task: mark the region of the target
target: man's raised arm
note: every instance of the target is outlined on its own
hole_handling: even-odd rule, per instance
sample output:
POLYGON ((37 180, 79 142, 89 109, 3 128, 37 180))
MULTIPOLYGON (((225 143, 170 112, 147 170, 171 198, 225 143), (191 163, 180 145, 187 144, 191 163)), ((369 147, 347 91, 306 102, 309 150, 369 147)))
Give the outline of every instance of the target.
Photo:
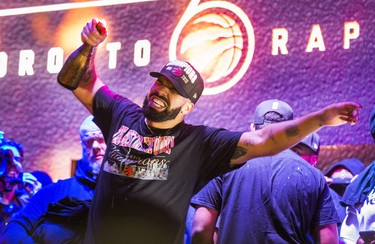
POLYGON ((306 115, 297 119, 274 124, 260 130, 249 132, 245 132, 241 137, 238 143, 237 148, 231 160, 231 165, 241 164, 252 158, 261 156, 274 155, 296 144, 306 136, 315 131, 316 131, 325 126, 336 126, 348 123, 353 125, 358 121, 359 111, 362 107, 358 104, 353 102, 344 102, 332 104, 322 109, 306 115))
POLYGON ((73 91, 73 93, 89 111, 91 114, 93 111, 93 99, 95 94, 104 84, 97 75, 95 64, 95 47, 105 40, 108 34, 105 25, 105 21, 100 21, 94 18, 91 22, 87 22, 81 33, 81 38, 83 45, 81 46, 69 56, 58 75, 58 82, 63 86, 73 91))

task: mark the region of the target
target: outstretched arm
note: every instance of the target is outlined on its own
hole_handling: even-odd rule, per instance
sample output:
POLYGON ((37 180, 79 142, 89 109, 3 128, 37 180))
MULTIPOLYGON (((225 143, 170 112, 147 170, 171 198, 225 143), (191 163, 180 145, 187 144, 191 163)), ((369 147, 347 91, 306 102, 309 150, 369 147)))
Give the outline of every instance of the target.
POLYGON ((59 83, 65 87, 73 91, 74 94, 83 105, 92 113, 93 105, 93 99, 95 94, 104 84, 97 75, 95 64, 95 54, 96 50, 95 47, 105 40, 107 36, 107 32, 104 20, 100 21, 94 18, 91 22, 87 22, 81 33, 81 39, 84 44, 81 46, 69 56, 58 76, 59 83), (79 83, 77 88, 76 83, 79 83))
POLYGON ((260 130, 249 132, 245 132, 241 137, 237 145, 237 148, 231 160, 231 167, 237 164, 241 164, 252 158, 262 156, 273 155, 293 146, 309 134, 325 126, 336 126, 348 123, 353 125, 358 121, 359 111, 362 107, 358 104, 353 102, 345 102, 332 104, 322 109, 306 115, 297 119, 274 124, 266 127, 260 130))

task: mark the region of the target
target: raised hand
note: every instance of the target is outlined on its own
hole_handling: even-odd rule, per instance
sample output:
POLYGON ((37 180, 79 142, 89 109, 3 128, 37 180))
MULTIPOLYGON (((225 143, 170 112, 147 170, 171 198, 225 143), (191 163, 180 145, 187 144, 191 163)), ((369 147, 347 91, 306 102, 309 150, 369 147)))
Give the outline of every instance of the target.
POLYGON ((25 185, 25 189, 29 192, 29 194, 33 195, 42 188, 42 184, 38 181, 36 177, 30 173, 23 173, 22 179, 25 185))
POLYGON ((91 22, 87 22, 81 33, 81 38, 82 42, 89 44, 91 46, 96 46, 98 45, 105 40, 108 34, 106 26, 106 21, 104 20, 92 19, 92 21, 91 22))
POLYGON ((324 108, 319 111, 320 113, 321 125, 324 126, 334 126, 341 125, 347 123, 351 124, 349 125, 354 125, 358 120, 359 115, 359 111, 362 107, 362 106, 354 102, 344 102, 340 103, 335 103, 328 106, 324 108))

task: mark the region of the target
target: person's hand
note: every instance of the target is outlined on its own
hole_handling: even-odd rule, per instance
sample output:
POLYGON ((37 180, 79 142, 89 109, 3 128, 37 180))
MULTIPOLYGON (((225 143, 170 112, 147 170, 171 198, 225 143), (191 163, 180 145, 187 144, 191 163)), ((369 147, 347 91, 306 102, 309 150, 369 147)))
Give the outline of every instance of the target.
POLYGON ((98 45, 106 39, 108 33, 107 30, 106 25, 106 21, 104 20, 92 19, 91 22, 87 22, 81 33, 81 38, 82 42, 86 43, 92 46, 96 46, 98 45))
POLYGON ((38 181, 36 177, 30 173, 23 173, 22 179, 24 183, 25 187, 25 188, 30 195, 33 195, 42 188, 42 184, 38 181))
POLYGON ((320 117, 322 125, 323 126, 327 125, 330 126, 334 126, 341 125, 347 123, 351 124, 349 125, 354 125, 358 120, 359 115, 359 111, 362 107, 362 106, 354 102, 344 102, 340 103, 336 103, 328 106, 324 108, 320 111, 320 117))

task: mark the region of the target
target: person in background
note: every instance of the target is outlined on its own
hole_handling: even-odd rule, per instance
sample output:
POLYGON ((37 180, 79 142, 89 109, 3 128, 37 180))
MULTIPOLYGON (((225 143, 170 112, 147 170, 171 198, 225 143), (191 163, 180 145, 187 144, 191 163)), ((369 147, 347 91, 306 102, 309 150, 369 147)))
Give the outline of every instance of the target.
MULTIPOLYGON (((184 60, 171 60, 160 71, 149 73, 155 80, 147 93, 142 107, 125 97, 118 94, 105 85, 97 73, 95 57, 96 46, 105 40, 108 32, 105 28, 105 22, 94 19, 86 23, 81 33, 81 39, 85 43, 68 57, 57 77, 60 84, 72 91, 74 95, 93 115, 107 142, 107 151, 98 180, 95 194, 90 210, 87 231, 85 238, 86 243, 163 243, 182 243, 184 237, 186 214, 191 196, 210 180, 228 169, 255 157, 275 154, 295 144, 308 134, 325 126, 334 126, 348 123, 356 124, 361 105, 351 102, 336 103, 297 119, 269 127, 257 132, 234 132, 221 128, 215 128, 203 125, 193 125, 185 123, 185 119, 193 110, 204 89, 204 81, 197 69, 184 60), (82 77, 75 83, 75 77, 82 77), (79 60, 87 60, 83 64, 79 60), (71 75, 80 73, 82 76, 71 75)), ((124 78, 133 83, 137 81, 128 76, 124 78)))
MULTIPOLYGON (((346 209, 341 203, 341 199, 346 187, 359 173, 363 171, 365 167, 361 161, 355 158, 351 158, 349 159, 345 159, 333 165, 326 171, 325 176, 327 182, 330 188, 330 192, 340 221, 338 223, 338 231, 340 234, 341 226, 343 221, 346 216, 346 209)), ((315 167, 318 162, 319 153, 320 149, 320 138, 317 133, 312 133, 300 142, 297 146, 297 150, 295 151, 296 147, 291 148, 313 166, 315 167), (304 156, 310 151, 315 153, 310 156, 304 156), (301 150, 301 146, 305 148, 305 150, 301 150)))
POLYGON ((75 174, 72 178, 57 181, 41 189, 30 201, 26 207, 15 215, 9 222, 0 238, 0 243, 81 243, 84 236, 89 205, 93 196, 97 178, 106 148, 102 133, 93 121, 93 117, 89 115, 82 123, 79 130, 82 149, 82 157, 77 163, 75 174))
POLYGON ((298 154, 301 157, 308 162, 311 166, 315 167, 318 162, 320 149, 320 138, 318 134, 314 132, 310 134, 303 139, 302 138, 301 142, 291 148, 291 150, 298 154))
POLYGON ((340 223, 338 226, 339 233, 341 230, 341 224, 346 216, 346 208, 340 203, 343 195, 347 187, 354 178, 358 176, 358 174, 362 172, 365 168, 364 164, 357 158, 348 158, 338 162, 334 164, 326 171, 325 176, 328 183, 331 189, 331 195, 334 200, 337 211, 340 219, 340 223))
POLYGON ((330 187, 341 197, 342 197, 344 193, 346 188, 353 179, 358 176, 358 174, 362 172, 365 168, 364 164, 359 159, 355 158, 348 158, 340 161, 332 165, 325 173, 326 178, 328 178, 328 182, 330 187))
MULTIPOLYGON (((209 183, 196 195, 191 200, 192 205, 196 207, 192 230, 192 243, 212 243, 215 236, 215 225, 218 226, 217 237, 217 243, 325 243, 329 244, 338 242, 337 224, 338 218, 332 199, 329 192, 329 188, 322 173, 308 163, 300 155, 288 149, 276 155, 257 158, 247 161, 245 165, 216 178, 209 183), (216 223, 220 213, 220 221, 216 223)), ((293 119, 293 112, 291 107, 285 102, 278 100, 266 100, 258 105, 255 111, 253 126, 256 131, 273 124, 293 119)), ((316 151, 319 150, 319 145, 315 143, 312 150, 304 145, 296 145, 297 149, 303 153, 304 158, 316 162, 316 151)), ((304 140, 311 139, 311 136, 304 140)))
MULTIPOLYGON (((316 133, 312 133, 301 141, 299 144, 292 148, 293 150, 313 166, 315 167, 318 163, 320 147, 320 136, 316 133)), ((346 215, 346 211, 345 207, 341 205, 340 201, 342 196, 337 193, 332 187, 331 189, 332 179, 325 176, 327 182, 330 187, 329 190, 334 203, 335 208, 337 212, 339 218, 339 222, 337 223, 338 233, 340 233, 341 225, 346 215)))
MULTIPOLYGON (((343 196, 341 200, 341 204, 346 207, 346 216, 341 227, 340 237, 343 242, 348 244, 355 243, 359 244, 375 242, 375 232, 374 234, 375 226, 375 160, 357 176, 346 188, 343 196), (369 234, 367 236, 365 232, 369 234)), ((375 142, 375 106, 374 106, 370 115, 370 132, 375 142)))
POLYGON ((11 217, 18 211, 25 207, 33 195, 42 188, 42 185, 35 176, 27 172, 23 172, 23 163, 24 149, 22 144, 10 139, 2 139, 0 145, 0 222, 1 220, 0 233, 11 217))

